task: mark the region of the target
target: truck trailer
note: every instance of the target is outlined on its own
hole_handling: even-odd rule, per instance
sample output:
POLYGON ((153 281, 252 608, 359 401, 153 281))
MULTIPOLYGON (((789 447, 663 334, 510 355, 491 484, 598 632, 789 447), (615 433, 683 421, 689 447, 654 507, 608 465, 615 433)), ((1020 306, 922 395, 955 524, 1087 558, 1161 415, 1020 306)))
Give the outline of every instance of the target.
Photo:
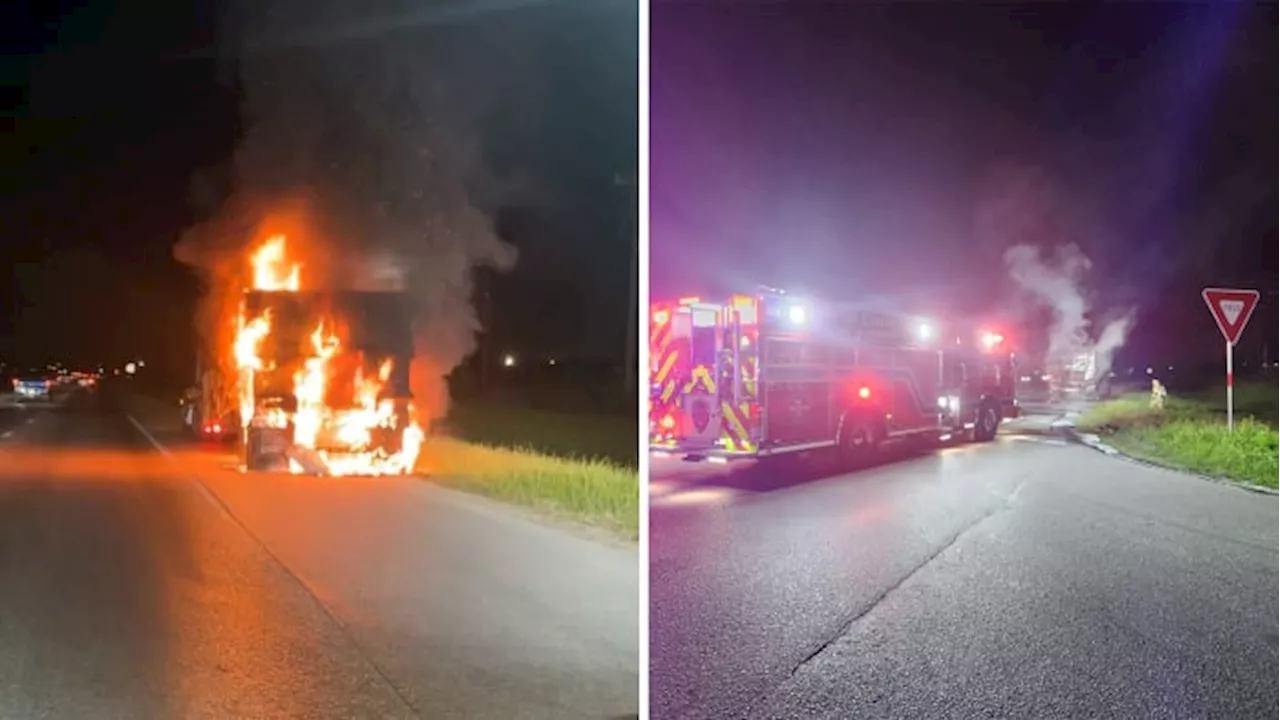
POLYGON ((205 363, 200 382, 188 401, 187 426, 205 439, 226 439, 238 443, 244 470, 317 474, 383 474, 410 472, 417 449, 405 446, 419 441, 413 421, 409 376, 413 347, 411 319, 403 292, 250 290, 242 296, 233 361, 205 363))
POLYGON ((269 318, 270 330, 258 345, 259 367, 241 367, 241 412, 244 464, 248 470, 283 471, 300 466, 310 473, 325 474, 356 456, 390 459, 402 452, 405 432, 411 423, 410 366, 414 352, 410 318, 403 293, 342 291, 320 292, 276 291, 250 291, 245 294, 242 318, 269 318), (314 380, 307 378, 308 370, 323 374, 314 380))

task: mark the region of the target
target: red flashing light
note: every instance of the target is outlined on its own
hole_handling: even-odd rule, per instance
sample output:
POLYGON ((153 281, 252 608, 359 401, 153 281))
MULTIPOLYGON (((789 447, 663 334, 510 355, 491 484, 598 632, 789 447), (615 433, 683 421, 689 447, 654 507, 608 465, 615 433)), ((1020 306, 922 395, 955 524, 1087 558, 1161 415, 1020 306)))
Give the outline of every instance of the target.
POLYGON ((871 395, 871 390, 868 386, 863 386, 858 389, 858 397, 864 400, 869 399, 871 395))
POLYGON ((981 334, 980 340, 985 349, 990 350, 1003 343, 1005 339, 1003 335, 997 332, 991 331, 986 331, 981 334))
POLYGON ((668 414, 663 417, 660 422, 661 427, 665 430, 670 430, 674 428, 675 424, 675 420, 672 415, 668 414))
POLYGON ((653 323, 657 325, 662 325, 668 322, 670 316, 668 311, 664 310, 653 312, 653 323))

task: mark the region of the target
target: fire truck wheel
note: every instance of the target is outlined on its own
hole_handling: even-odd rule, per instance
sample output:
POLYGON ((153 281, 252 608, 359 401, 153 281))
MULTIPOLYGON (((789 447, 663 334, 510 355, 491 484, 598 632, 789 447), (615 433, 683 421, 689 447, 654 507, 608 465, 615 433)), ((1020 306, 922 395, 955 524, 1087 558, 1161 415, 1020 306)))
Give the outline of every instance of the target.
POLYGON ((879 441, 879 434, 875 425, 870 419, 851 416, 846 419, 841 431, 839 446, 841 454, 847 459, 856 460, 868 457, 877 449, 879 441))
POLYGON ((990 402, 983 404, 979 410, 974 431, 974 440, 978 442, 989 442, 994 440, 998 431, 1000 419, 998 409, 990 402))

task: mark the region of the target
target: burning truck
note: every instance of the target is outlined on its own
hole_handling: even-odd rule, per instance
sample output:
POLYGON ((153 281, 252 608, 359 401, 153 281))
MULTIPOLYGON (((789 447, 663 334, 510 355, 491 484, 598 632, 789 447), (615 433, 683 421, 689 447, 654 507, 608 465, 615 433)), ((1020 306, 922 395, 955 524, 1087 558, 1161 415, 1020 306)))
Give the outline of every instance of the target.
POLYGON ((304 289, 300 264, 289 260, 287 237, 278 234, 267 239, 251 256, 252 283, 239 297, 232 345, 203 372, 198 396, 200 422, 191 411, 189 424, 207 436, 233 436, 239 441, 244 469, 319 475, 383 475, 412 473, 424 436, 416 419, 408 382, 413 352, 412 324, 404 296, 400 292, 304 289))

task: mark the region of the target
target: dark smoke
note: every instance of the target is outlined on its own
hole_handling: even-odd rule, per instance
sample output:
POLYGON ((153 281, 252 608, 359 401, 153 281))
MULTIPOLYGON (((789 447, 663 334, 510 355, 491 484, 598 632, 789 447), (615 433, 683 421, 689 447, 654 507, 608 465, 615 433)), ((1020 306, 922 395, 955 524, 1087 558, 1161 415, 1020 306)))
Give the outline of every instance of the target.
POLYGON ((413 370, 413 389, 421 413, 438 418, 447 406, 446 374, 474 350, 479 323, 472 301, 473 272, 478 268, 510 269, 516 261, 515 249, 497 237, 490 213, 503 192, 482 163, 475 118, 484 108, 483 78, 467 77, 465 60, 413 23, 378 19, 405 17, 398 3, 325 3, 300 0, 251 3, 245 0, 224 17, 221 52, 241 87, 243 132, 230 173, 230 194, 208 220, 186 232, 174 251, 178 259, 200 270, 207 284, 199 325, 207 349, 226 348, 235 295, 242 286, 248 249, 270 232, 287 232, 292 247, 302 246, 304 285, 353 289, 403 289, 414 300, 417 356, 413 370), (446 78, 466 77, 463 85, 447 85, 446 78), (453 91, 467 86, 468 96, 453 91))

